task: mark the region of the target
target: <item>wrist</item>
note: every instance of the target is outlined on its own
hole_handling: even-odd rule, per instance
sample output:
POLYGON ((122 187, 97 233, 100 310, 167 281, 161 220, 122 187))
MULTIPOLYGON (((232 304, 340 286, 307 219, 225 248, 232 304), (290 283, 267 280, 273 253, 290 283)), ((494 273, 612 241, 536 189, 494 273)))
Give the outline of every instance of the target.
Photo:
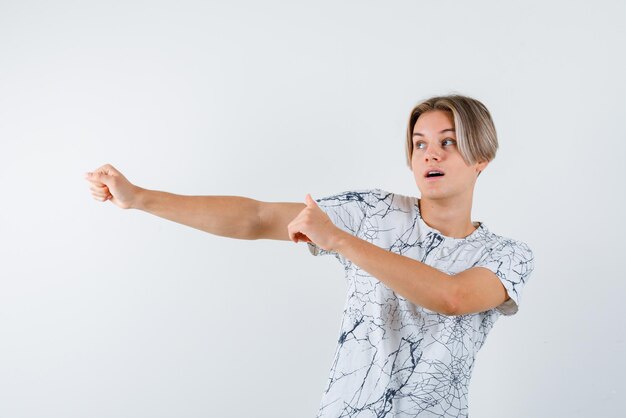
POLYGON ((350 240, 350 239, 354 237, 350 234, 344 231, 339 229, 337 233, 335 238, 335 242, 333 246, 333 250, 336 252, 340 252, 348 245, 350 240))
POLYGON ((134 193, 134 197, 130 205, 130 208, 135 209, 142 210, 146 210, 147 206, 148 194, 149 190, 136 186, 135 185, 136 189, 134 193))

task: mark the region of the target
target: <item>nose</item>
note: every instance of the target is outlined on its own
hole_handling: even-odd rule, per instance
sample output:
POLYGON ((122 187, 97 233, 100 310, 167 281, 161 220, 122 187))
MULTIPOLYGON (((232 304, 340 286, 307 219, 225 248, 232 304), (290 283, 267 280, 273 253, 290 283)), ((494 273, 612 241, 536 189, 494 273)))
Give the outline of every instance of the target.
POLYGON ((428 147, 425 153, 424 152, 424 157, 427 162, 431 160, 440 161, 441 157, 440 150, 439 150, 434 147, 428 147))

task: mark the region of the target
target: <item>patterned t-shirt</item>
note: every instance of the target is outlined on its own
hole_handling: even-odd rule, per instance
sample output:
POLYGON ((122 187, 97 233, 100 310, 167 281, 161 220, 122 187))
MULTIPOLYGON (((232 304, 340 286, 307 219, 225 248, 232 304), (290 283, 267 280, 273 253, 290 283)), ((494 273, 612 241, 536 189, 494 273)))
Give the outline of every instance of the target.
POLYGON ((476 354, 484 343, 487 335, 500 315, 512 315, 517 312, 522 291, 534 267, 533 253, 525 243, 497 235, 489 231, 484 223, 473 223, 478 228, 465 238, 459 239, 445 236, 424 222, 419 211, 418 198, 400 195, 379 189, 365 189, 345 192, 316 200, 318 205, 340 229, 389 251, 412 258, 452 275, 473 267, 485 267, 494 272, 504 285, 510 298, 498 307, 480 313, 452 316, 443 315, 412 303, 338 253, 324 250, 309 242, 307 246, 313 255, 333 254, 344 266, 348 288, 338 342, 326 387, 320 405, 317 418, 359 417, 468 417, 468 388, 476 354))

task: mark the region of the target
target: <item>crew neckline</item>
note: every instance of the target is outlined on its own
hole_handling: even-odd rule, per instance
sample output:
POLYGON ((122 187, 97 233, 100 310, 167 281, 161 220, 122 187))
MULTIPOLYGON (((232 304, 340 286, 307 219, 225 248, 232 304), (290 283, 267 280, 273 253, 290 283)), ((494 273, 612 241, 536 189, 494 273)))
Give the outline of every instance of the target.
POLYGON ((423 227, 430 231, 435 233, 441 236, 445 239, 453 241, 459 241, 472 240, 482 232, 486 227, 483 222, 477 221, 472 223, 475 227, 477 223, 478 225, 475 230, 464 238, 457 238, 444 235, 442 232, 430 226, 426 223, 422 217, 420 207, 420 199, 415 197, 415 206, 419 220, 423 227))

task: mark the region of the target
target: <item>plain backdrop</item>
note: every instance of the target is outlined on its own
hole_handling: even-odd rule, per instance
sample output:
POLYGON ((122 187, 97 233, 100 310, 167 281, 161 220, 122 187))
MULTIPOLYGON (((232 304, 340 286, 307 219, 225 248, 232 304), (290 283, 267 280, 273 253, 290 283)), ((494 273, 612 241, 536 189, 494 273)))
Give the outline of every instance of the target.
POLYGON ((404 137, 409 111, 417 102, 433 95, 457 93, 480 99, 492 112, 501 145, 497 156, 477 182, 471 219, 485 222, 494 233, 528 242, 535 254, 535 270, 524 291, 518 315, 499 319, 478 355, 469 391, 469 411, 474 417, 623 417, 625 354, 624 194, 626 5, 620 1, 526 1, 522 2, 360 1, 0 1, 0 416, 11 418, 52 417, 315 417, 335 349, 346 288, 342 267, 334 257, 312 257, 304 243, 264 240, 238 240, 216 236, 139 211, 93 200, 83 174, 109 162, 140 187, 189 195, 238 195, 265 201, 303 202, 307 192, 316 198, 355 188, 380 188, 405 195, 420 196, 412 174, 405 164, 404 137))

